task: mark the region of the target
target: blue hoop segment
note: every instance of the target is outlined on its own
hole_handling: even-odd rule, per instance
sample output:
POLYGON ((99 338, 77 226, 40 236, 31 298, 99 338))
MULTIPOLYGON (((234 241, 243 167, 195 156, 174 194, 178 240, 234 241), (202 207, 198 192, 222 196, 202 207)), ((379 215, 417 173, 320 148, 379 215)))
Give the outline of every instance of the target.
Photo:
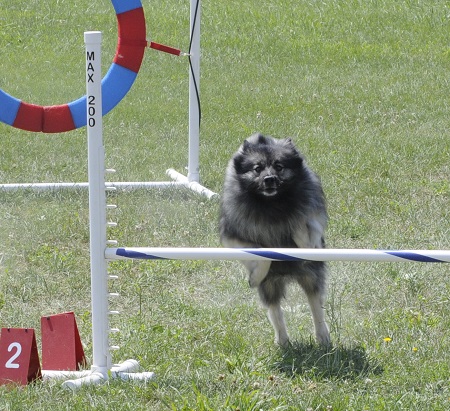
MULTIPOLYGON (((136 78, 141 65, 147 44, 145 19, 141 0, 111 0, 117 16, 118 26, 118 44, 113 62, 102 81, 103 116, 113 109, 124 97, 130 89, 136 78)), ((24 102, 13 97, 0 89, 0 121, 17 128, 29 131, 51 133, 64 132, 85 126, 87 121, 86 108, 86 95, 68 104, 49 106, 40 106, 24 102)))

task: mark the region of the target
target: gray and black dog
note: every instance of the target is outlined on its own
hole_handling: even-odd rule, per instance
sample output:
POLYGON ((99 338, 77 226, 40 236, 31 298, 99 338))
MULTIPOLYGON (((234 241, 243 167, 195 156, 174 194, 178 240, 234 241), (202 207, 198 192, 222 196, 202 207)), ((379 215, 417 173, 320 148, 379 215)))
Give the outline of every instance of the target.
MULTIPOLYGON (((222 244, 226 247, 245 248, 325 248, 324 233, 328 220, 325 197, 319 178, 306 164, 304 159, 290 138, 284 139, 277 139, 259 134, 254 134, 243 142, 228 164, 221 201, 220 222, 220 235, 222 244)), ((319 343, 330 344, 330 335, 325 319, 324 305, 326 282, 326 266, 324 262, 302 261, 260 261, 243 261, 248 273, 250 286, 257 288, 262 302, 268 309, 268 316, 275 332, 275 342, 282 346, 289 345, 289 339, 280 302, 285 295, 287 283, 295 281, 300 284, 307 296, 314 322, 316 338, 319 343)))

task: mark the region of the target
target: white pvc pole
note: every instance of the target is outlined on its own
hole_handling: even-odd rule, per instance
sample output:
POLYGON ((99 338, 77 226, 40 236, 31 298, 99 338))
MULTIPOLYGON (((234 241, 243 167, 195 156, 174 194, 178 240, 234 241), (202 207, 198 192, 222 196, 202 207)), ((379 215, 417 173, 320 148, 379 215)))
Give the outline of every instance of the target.
POLYGON ((90 226, 90 246, 91 280, 93 359, 91 368, 94 373, 100 373, 106 377, 111 365, 108 332, 109 328, 108 307, 107 263, 104 257, 104 251, 106 247, 106 206, 104 152, 102 130, 101 57, 101 48, 102 32, 85 32, 84 36, 86 49, 87 117, 88 160, 89 198, 90 226))
POLYGON ((200 18, 201 0, 191 0, 190 7, 190 23, 191 43, 190 52, 189 85, 189 142, 188 165, 188 173, 187 177, 189 182, 199 182, 199 146, 200 124, 200 113, 198 100, 200 89, 200 18))
POLYGON ((265 248, 193 248, 127 247, 125 248, 107 248, 105 252, 106 259, 114 260, 121 259, 151 259, 155 260, 162 259, 191 260, 257 260, 290 261, 306 260, 311 261, 323 261, 390 262, 427 262, 446 263, 450 262, 450 250, 382 250, 360 249, 316 249, 282 248, 269 249, 265 248))
MULTIPOLYGON (((19 189, 38 191, 38 192, 65 189, 84 189, 88 188, 89 184, 88 182, 69 182, 65 183, 18 183, 0 184, 0 191, 15 191, 19 189)), ((123 190, 130 190, 152 188, 161 189, 179 186, 185 186, 185 183, 173 181, 160 182, 107 182, 106 187, 112 187, 123 190)))
POLYGON ((191 181, 185 176, 173 169, 168 169, 166 172, 168 176, 172 178, 175 182, 180 184, 188 188, 193 191, 205 196, 209 199, 218 197, 218 194, 210 190, 203 186, 199 183, 195 181, 191 181))

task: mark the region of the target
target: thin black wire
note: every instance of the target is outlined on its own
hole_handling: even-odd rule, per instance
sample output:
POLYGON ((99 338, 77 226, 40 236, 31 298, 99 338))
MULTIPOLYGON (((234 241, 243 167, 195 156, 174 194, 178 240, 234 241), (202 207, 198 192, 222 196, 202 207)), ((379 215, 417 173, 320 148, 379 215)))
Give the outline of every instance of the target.
POLYGON ((194 85, 197 101, 199 116, 199 127, 201 123, 201 107, 200 96, 198 87, 193 68, 190 54, 191 54, 192 43, 196 24, 200 0, 197 0, 194 15, 191 34, 190 37, 189 54, 188 59, 189 57, 189 64, 194 85))

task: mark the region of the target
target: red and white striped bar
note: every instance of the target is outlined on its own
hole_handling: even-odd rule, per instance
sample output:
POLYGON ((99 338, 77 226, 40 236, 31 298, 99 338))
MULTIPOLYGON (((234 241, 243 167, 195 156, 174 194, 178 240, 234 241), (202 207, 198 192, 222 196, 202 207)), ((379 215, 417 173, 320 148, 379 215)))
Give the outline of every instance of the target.
POLYGON ((360 249, 314 249, 280 248, 271 249, 263 248, 196 248, 128 247, 123 248, 106 248, 104 257, 108 260, 133 259, 158 260, 259 260, 286 261, 343 261, 366 262, 417 262, 450 263, 450 250, 382 250, 360 249))

